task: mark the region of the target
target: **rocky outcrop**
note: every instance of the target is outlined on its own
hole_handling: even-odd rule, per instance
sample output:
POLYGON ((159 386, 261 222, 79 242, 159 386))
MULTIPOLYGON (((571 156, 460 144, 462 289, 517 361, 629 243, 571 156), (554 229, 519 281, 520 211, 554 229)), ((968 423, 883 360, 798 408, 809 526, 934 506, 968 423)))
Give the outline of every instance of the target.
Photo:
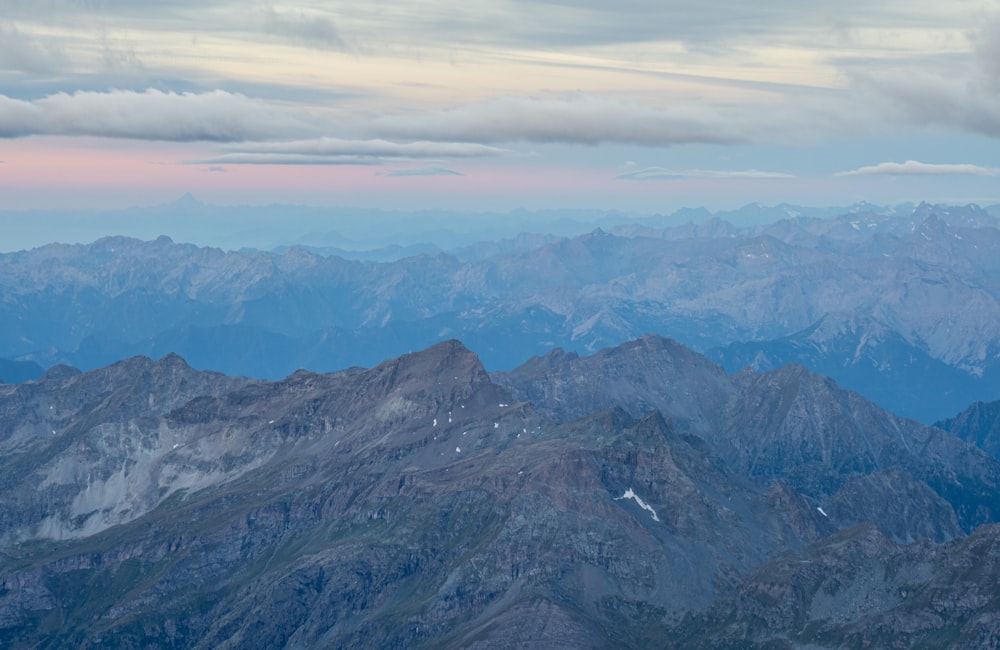
POLYGON ((1000 642, 1000 605, 996 597, 1000 552, 1000 527, 984 526, 968 537, 939 546, 924 544, 899 545, 889 541, 870 526, 864 525, 840 532, 801 555, 793 555, 765 565, 740 587, 737 593, 715 606, 709 614, 690 616, 678 632, 677 648, 771 648, 778 647, 853 648, 864 647, 897 648, 936 647, 968 650, 997 647, 1000 642))
POLYGON ((675 342, 649 335, 639 340, 583 358, 557 351, 508 373, 495 373, 493 377, 544 413, 557 418, 575 413, 569 409, 618 404, 634 413, 656 408, 680 430, 699 436, 734 475, 745 476, 762 486, 778 480, 823 504, 848 482, 870 476, 897 477, 887 483, 871 478, 890 492, 903 488, 898 477, 907 476, 917 483, 904 489, 928 490, 948 503, 946 507, 915 508, 907 517, 911 525, 903 527, 892 501, 869 499, 865 490, 841 491, 838 503, 852 495, 861 500, 844 507, 866 513, 894 539, 949 538, 956 533, 949 509, 955 510, 961 528, 967 532, 983 522, 997 521, 1000 513, 990 498, 1000 487, 1000 468, 995 459, 937 429, 887 413, 856 393, 841 389, 836 383, 793 364, 764 374, 747 371, 728 376, 720 367, 675 342))
POLYGON ((951 418, 938 421, 935 426, 951 433, 961 439, 976 446, 995 457, 1000 458, 1000 401, 996 402, 975 402, 962 412, 951 418))

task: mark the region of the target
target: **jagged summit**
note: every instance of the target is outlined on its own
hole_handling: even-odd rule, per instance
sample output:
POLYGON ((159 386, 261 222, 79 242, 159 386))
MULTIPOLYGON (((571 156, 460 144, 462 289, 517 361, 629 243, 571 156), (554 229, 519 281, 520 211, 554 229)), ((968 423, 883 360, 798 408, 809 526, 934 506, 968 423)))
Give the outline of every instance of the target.
POLYGON ((977 401, 964 410, 953 417, 936 422, 935 426, 949 432, 963 440, 975 445, 995 457, 1000 457, 1000 401, 986 402, 977 401))

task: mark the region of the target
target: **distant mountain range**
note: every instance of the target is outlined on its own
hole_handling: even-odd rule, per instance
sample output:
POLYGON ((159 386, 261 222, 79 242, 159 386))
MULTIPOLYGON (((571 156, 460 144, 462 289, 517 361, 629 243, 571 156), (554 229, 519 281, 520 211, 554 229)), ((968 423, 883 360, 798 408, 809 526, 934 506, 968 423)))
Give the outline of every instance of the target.
MULTIPOLYGON (((738 227, 716 216, 679 226, 659 226, 655 217, 573 237, 526 235, 388 261, 360 261, 291 247, 278 252, 220 250, 175 243, 165 236, 149 242, 115 236, 84 245, 53 245, 0 256, 0 357, 47 367, 61 362, 88 370, 141 353, 155 358, 176 351, 196 367, 276 380, 300 368, 321 371, 364 366, 456 336, 478 350, 488 369, 505 370, 557 348, 584 354, 649 333, 668 335, 704 352, 733 372, 746 365, 762 371, 795 362, 827 375, 899 414, 931 422, 955 414, 972 402, 1000 397, 1000 230, 996 216, 981 208, 922 205, 888 209, 863 204, 844 214, 812 216, 791 206, 745 208, 743 218, 785 216, 775 223, 738 227)), ((27 375, 0 367, 0 380, 18 381, 27 375)))
MULTIPOLYGON (((170 203, 113 210, 77 209, 16 211, 0 210, 0 218, 4 223, 3 251, 28 249, 51 243, 56 232, 60 243, 87 243, 111 234, 147 240, 166 234, 177 240, 230 250, 254 249, 277 250, 293 246, 342 255, 354 260, 395 261, 415 250, 453 250, 484 242, 513 238, 522 233, 542 233, 563 237, 575 237, 600 227, 606 229, 634 223, 659 229, 716 219, 743 226, 764 224, 795 217, 822 218, 867 211, 909 215, 914 204, 881 207, 862 202, 850 206, 820 208, 789 205, 765 206, 755 202, 734 210, 709 211, 703 208, 682 208, 671 213, 651 215, 595 209, 510 210, 506 212, 429 210, 390 210, 350 207, 323 207, 285 204, 224 206, 204 203, 189 193, 170 203)), ((1000 205, 986 208, 995 215, 1000 214, 1000 205)))
POLYGON ((274 383, 195 370, 177 356, 133 358, 84 373, 62 365, 51 368, 37 381, 0 387, 0 641, 4 647, 371 647, 855 647, 897 640, 911 647, 968 647, 997 638, 996 566, 1000 511, 1000 460, 938 428, 899 418, 801 367, 733 374, 673 340, 648 336, 586 356, 556 350, 508 372, 488 374, 475 354, 453 339, 376 366, 322 375, 301 371, 274 383))

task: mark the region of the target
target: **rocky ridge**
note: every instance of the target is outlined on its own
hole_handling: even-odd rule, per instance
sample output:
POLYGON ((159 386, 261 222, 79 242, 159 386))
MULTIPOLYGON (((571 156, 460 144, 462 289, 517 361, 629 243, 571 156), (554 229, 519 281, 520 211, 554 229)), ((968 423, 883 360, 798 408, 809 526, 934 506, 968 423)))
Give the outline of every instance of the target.
POLYGON ((479 351, 489 369, 508 369, 558 346, 583 355, 656 331, 700 350, 718 349, 714 357, 734 371, 746 364, 767 371, 789 362, 802 363, 904 415, 932 422, 975 400, 993 400, 1000 391, 1000 290, 995 252, 1000 243, 996 219, 974 205, 957 208, 922 204, 903 214, 860 205, 840 216, 811 217, 789 208, 777 223, 738 228, 717 220, 683 226, 653 227, 650 222, 567 238, 529 237, 443 253, 432 252, 387 262, 363 262, 291 248, 278 252, 229 252, 174 243, 165 237, 145 242, 116 236, 76 247, 56 244, 0 256, 0 357, 93 368, 139 353, 154 357, 177 351, 196 367, 276 379, 300 367, 323 371, 366 365, 456 336, 479 351), (924 372, 935 372, 934 387, 911 379, 924 372))
MULTIPOLYGON (((998 461, 945 433, 900 419, 798 367, 772 373, 731 375, 676 342, 651 336, 587 357, 555 352, 508 374, 489 376, 475 354, 454 340, 368 368, 322 375, 299 371, 276 383, 195 371, 176 355, 153 361, 140 357, 87 373, 57 366, 35 383, 0 387, 0 445, 4 445, 1 511, 7 533, 0 544, 0 642, 7 647, 648 647, 699 637, 707 629, 690 621, 714 621, 726 607, 725 595, 752 588, 780 557, 833 556, 836 568, 837 537, 868 526, 872 557, 896 556, 913 571, 956 548, 979 522, 996 521, 998 461)), ((866 620, 843 603, 828 606, 861 627, 866 620)))

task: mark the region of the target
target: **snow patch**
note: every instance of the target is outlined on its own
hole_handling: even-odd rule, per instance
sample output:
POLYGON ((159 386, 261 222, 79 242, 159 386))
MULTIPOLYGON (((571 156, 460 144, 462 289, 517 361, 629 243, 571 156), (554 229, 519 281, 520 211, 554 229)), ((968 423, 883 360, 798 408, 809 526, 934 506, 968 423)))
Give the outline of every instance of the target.
POLYGON ((633 499, 641 508, 650 512, 653 520, 659 522, 660 520, 657 514, 653 508, 642 500, 631 488, 628 488, 622 496, 614 499, 614 500, 633 499))

